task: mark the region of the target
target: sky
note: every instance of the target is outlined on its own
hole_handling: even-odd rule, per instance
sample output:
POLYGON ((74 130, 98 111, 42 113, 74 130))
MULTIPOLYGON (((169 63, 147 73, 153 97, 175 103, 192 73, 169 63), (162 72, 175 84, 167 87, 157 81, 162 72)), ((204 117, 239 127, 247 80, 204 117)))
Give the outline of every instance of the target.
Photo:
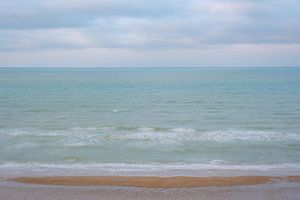
POLYGON ((300 66, 300 0, 294 0, 8 0, 0 0, 0 67, 58 67, 62 66, 69 67, 257 67, 300 66))

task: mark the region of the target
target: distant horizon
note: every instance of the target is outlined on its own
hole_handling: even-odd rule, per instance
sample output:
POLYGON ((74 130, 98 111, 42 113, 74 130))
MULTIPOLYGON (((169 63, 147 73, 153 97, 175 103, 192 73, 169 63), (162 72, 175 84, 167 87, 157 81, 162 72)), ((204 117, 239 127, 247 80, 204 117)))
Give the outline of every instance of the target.
POLYGON ((226 66, 220 67, 216 66, 212 66, 208 67, 202 66, 196 67, 198 66, 146 66, 148 67, 140 66, 123 66, 125 67, 119 66, 106 67, 104 66, 0 66, 0 69, 18 68, 51 68, 55 69, 60 68, 78 68, 93 69, 97 69, 97 68, 101 69, 101 68, 105 69, 109 69, 128 68, 138 68, 142 69, 153 68, 198 68, 213 69, 222 68, 220 69, 241 68, 300 68, 300 64, 299 66, 231 66, 233 67, 226 66))

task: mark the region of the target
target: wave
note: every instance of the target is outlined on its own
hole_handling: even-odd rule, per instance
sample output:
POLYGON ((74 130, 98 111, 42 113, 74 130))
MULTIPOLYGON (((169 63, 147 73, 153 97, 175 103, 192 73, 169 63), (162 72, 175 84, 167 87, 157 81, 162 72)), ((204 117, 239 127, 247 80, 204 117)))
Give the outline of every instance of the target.
POLYGON ((127 110, 121 109, 113 109, 112 112, 116 113, 123 112, 127 112, 127 110))
POLYGON ((289 172, 296 171, 300 172, 300 163, 284 163, 265 165, 267 164, 257 165, 249 165, 243 164, 237 165, 216 163, 212 161, 206 164, 186 163, 162 164, 163 163, 140 164, 118 163, 88 163, 84 164, 76 163, 77 164, 71 163, 67 164, 63 163, 24 163, 6 162, 0 164, 0 172, 8 170, 14 171, 30 169, 36 171, 51 171, 57 172, 60 170, 81 170, 95 172, 93 171, 114 172, 142 172, 147 171, 152 172, 157 171, 161 171, 192 170, 244 170, 249 171, 253 170, 258 171, 282 171, 289 172))
POLYGON ((91 139, 99 141, 126 141, 126 140, 162 142, 207 141, 222 143, 245 141, 256 142, 278 142, 289 141, 300 142, 300 133, 290 132, 263 131, 261 130, 236 130, 232 129, 224 130, 204 130, 188 128, 170 128, 148 127, 126 127, 104 126, 99 127, 75 127, 62 130, 45 130, 25 128, 21 129, 0 129, 0 141, 12 137, 26 137, 26 136, 43 137, 77 138, 83 141, 91 139))

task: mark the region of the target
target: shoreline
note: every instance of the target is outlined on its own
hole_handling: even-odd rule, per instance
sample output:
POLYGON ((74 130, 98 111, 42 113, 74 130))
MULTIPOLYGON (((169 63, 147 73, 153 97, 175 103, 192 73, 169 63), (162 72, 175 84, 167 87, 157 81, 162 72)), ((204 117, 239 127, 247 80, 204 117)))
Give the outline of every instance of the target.
POLYGON ((7 178, 0 181, 0 199, 19 200, 45 199, 50 200, 81 200, 85 199, 94 200, 104 199, 111 200, 155 200, 159 199, 164 200, 193 200, 197 199, 208 200, 222 200, 226 199, 231 200, 264 200, 268 199, 277 200, 287 199, 295 200, 300 196, 300 176, 277 176, 219 177, 152 177, 148 177, 144 176, 140 177, 116 176, 118 180, 114 180, 114 184, 109 184, 87 185, 83 185, 84 181, 90 180, 94 177, 94 181, 105 178, 109 179, 113 182, 112 176, 78 177, 39 177, 31 177, 7 178), (48 180, 60 178, 66 180, 66 178, 73 181, 73 185, 65 185, 54 183, 48 185, 29 183, 29 180, 33 181, 33 178, 44 178, 48 180), (138 182, 135 182, 136 186, 126 184, 126 178, 138 178, 142 179, 143 184, 147 182, 148 186, 142 185, 138 182), (12 179, 20 179, 25 181, 26 178, 27 183, 14 181, 12 179), (156 183, 155 187, 152 187, 149 182, 150 179, 156 183), (156 184, 170 184, 164 187, 156 184), (122 183, 120 178, 125 178, 122 183), (164 178, 165 181, 158 182, 164 178), (180 183, 179 179, 183 180, 180 183))
POLYGON ((213 187, 232 186, 255 185, 284 181, 300 183, 300 176, 243 176, 221 177, 198 177, 176 176, 169 177, 149 176, 46 176, 42 177, 20 177, 8 179, 10 181, 27 184, 45 185, 68 186, 115 186, 134 187, 157 188, 179 188, 202 187, 206 187, 215 186, 213 187))
POLYGON ((31 163, 27 164, 9 163, 0 164, 0 177, 5 178, 32 177, 71 176, 139 176, 172 177, 176 176, 189 177, 225 177, 248 176, 268 176, 277 177, 296 176, 300 175, 300 164, 287 164, 289 163, 278 165, 223 165, 189 164, 176 164, 172 165, 164 164, 125 164, 121 163, 113 164, 67 164, 63 165, 55 164, 41 164, 31 163))

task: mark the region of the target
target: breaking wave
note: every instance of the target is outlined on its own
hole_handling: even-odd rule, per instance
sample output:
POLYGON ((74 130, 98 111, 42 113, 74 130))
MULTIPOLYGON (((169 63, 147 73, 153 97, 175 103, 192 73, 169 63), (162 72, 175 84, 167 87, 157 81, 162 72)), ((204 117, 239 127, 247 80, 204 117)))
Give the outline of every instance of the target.
POLYGON ((293 141, 300 141, 300 133, 288 132, 263 131, 259 130, 201 130, 189 128, 168 128, 146 127, 124 127, 104 126, 102 127, 75 127, 63 130, 52 130, 26 129, 4 129, 0 130, 0 141, 9 138, 14 137, 23 138, 32 136, 39 137, 50 137, 67 138, 71 137, 78 138, 83 140, 88 139, 96 139, 99 141, 121 141, 132 140, 141 141, 141 140, 166 142, 177 141, 207 141, 223 143, 243 141, 256 142, 270 142, 293 141))

